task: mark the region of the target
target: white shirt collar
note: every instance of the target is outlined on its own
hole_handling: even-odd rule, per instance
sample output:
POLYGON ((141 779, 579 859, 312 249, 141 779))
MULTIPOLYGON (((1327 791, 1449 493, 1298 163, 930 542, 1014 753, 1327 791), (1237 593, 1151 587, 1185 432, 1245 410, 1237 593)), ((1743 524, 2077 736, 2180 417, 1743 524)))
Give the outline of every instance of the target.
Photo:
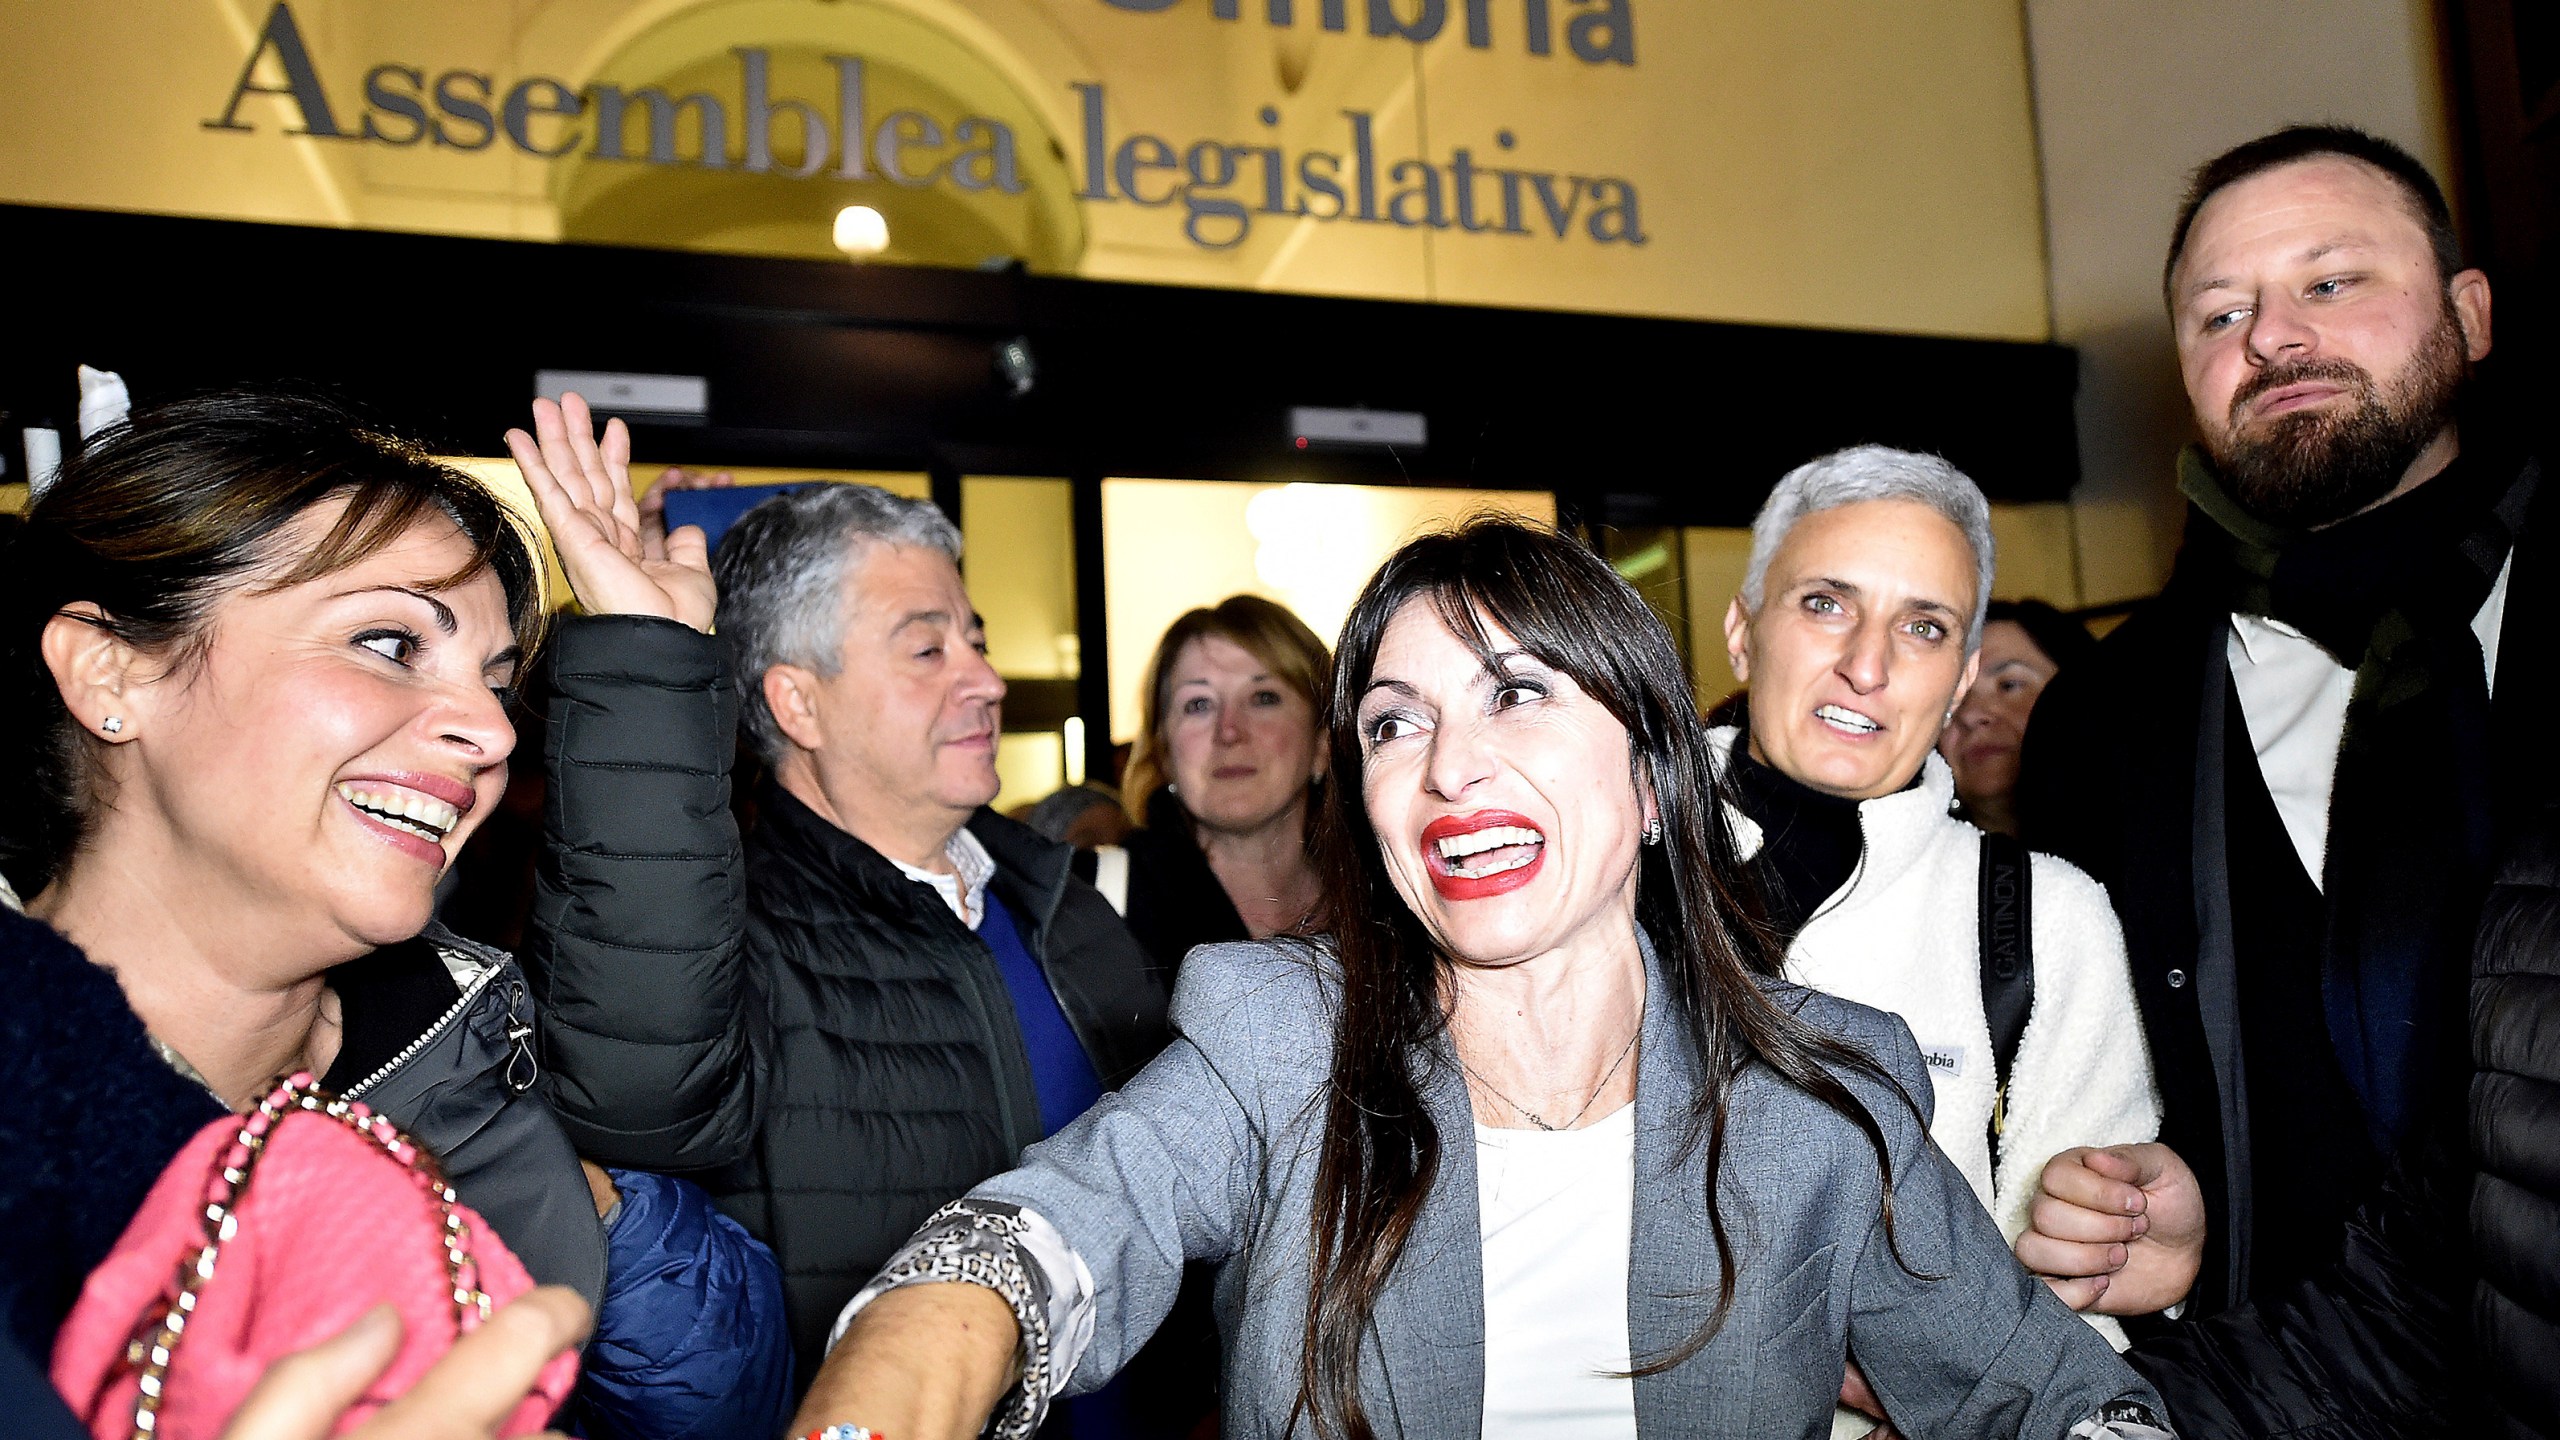
MULTIPOLYGON (((2282 650, 2291 642, 2318 645, 2296 627, 2275 618, 2234 611, 2230 613, 2233 637, 2249 665, 2268 663, 2270 645, 2282 650)), ((2494 692, 2500 638, 2514 558, 2512 545, 2471 627, 2482 648, 2485 676, 2494 692)), ((2349 670, 2355 668, 2353 662, 2336 662, 2349 670)))
POLYGON ((2300 642, 2309 639, 2300 630, 2278 619, 2235 611, 2231 615, 2233 633, 2249 662, 2253 664, 2264 663, 2267 657, 2262 652, 2272 639, 2279 636, 2300 642))
POLYGON ((932 887, 963 924, 974 930, 983 916, 985 889, 995 873, 995 862, 975 835, 964 826, 946 843, 944 854, 956 873, 942 873, 907 864, 892 857, 892 862, 905 877, 932 887))

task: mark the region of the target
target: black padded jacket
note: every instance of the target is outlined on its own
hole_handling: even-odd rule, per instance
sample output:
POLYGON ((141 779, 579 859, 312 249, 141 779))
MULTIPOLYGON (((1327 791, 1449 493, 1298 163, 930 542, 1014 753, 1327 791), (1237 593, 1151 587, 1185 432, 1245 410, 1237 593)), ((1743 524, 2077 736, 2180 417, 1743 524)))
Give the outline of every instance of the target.
POLYGON ((2488 901, 2475 958, 2471 1013, 2476 1072, 2470 1092, 2469 1130, 2479 1169, 2469 1196, 2469 1223, 2479 1276, 2470 1309, 2487 1411, 2480 1433, 2508 1440, 2560 1440, 2560 804, 2509 850, 2488 901))
MULTIPOLYGON (((760 796, 758 824, 740 863, 726 793, 733 707, 718 642, 665 621, 576 620, 556 639, 546 866, 539 880, 534 941, 548 1085, 584 1152, 616 1163, 695 1172, 729 1211, 777 1252, 803 1382, 813 1375, 836 1312, 932 1210, 1011 1165, 1042 1130, 1026 1049, 995 957, 933 891, 775 786, 760 796), (645 855, 605 852, 591 841, 600 807, 649 805, 661 840, 645 855)), ((1043 967, 1066 1018, 1106 1084, 1118 1084, 1165 1042, 1165 984, 1103 898, 1069 873, 1072 851, 988 810, 969 823, 996 863, 994 885, 1043 967)))

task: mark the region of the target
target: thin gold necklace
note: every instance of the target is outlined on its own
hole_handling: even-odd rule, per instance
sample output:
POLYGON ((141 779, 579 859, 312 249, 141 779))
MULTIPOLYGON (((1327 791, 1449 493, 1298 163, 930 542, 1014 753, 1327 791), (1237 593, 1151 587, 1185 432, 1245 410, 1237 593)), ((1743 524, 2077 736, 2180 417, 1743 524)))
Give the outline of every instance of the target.
POLYGON ((1633 1050, 1641 1033, 1640 1023, 1582 1107, 1562 1125, 1552 1123, 1502 1092, 1460 1056, 1459 1061, 1463 1071, 1495 1097, 1527 1119, 1541 1131, 1553 1133, 1572 1130, 1576 1126, 1608 1086, 1633 1050))

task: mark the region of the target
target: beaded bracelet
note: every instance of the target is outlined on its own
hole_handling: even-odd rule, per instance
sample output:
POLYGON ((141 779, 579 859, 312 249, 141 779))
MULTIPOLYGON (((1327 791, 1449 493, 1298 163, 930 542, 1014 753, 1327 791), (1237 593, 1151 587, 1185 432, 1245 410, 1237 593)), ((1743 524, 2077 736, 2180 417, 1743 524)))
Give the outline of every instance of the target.
POLYGON ((1020 1206, 964 1196, 931 1214, 872 1284, 883 1292, 910 1284, 959 1282, 979 1285, 1003 1299, 1015 1316, 1019 1332, 1020 1378, 1000 1403, 989 1425, 990 1440, 1032 1440, 1046 1415, 1052 1386, 1047 1278, 1024 1254, 1020 1241, 1026 1226, 1020 1206))
POLYGON ((799 1440, 888 1440, 885 1435, 862 1426, 849 1423, 837 1423, 812 1430, 799 1440))

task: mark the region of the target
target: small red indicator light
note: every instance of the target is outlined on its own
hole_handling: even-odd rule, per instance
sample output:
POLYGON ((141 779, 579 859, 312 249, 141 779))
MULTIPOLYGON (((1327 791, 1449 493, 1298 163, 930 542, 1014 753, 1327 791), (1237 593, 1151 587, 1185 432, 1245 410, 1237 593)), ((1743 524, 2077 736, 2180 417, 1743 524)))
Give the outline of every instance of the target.
POLYGON ((1295 437, 1295 444, 1296 448, 1303 450, 1307 448, 1309 443, 1307 437, 1303 436, 1295 437))

